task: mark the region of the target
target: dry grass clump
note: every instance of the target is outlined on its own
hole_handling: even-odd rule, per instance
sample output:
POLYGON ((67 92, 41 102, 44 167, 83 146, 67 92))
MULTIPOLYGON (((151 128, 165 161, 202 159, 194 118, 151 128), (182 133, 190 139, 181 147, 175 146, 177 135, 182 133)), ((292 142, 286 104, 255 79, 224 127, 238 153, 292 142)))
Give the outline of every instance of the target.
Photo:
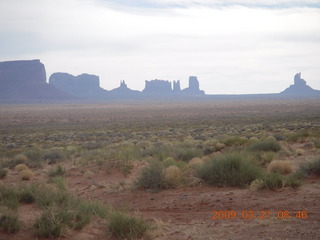
POLYGON ((205 161, 201 158, 196 157, 196 158, 191 159, 188 164, 188 166, 193 166, 201 164, 205 161))
POLYGON ((279 160, 274 160, 276 161, 272 161, 268 166, 267 169, 269 172, 278 173, 285 175, 289 174, 293 172, 293 168, 291 162, 287 161, 279 160))
POLYGON ((180 169, 176 166, 172 166, 174 165, 167 167, 164 172, 164 180, 167 186, 170 187, 175 187, 179 185, 181 183, 182 179, 182 175, 180 169))
POLYGON ((29 169, 25 169, 25 170, 20 171, 19 176, 20 176, 22 180, 30 180, 34 177, 34 173, 30 170, 29 169))
POLYGON ((297 150, 296 148, 296 153, 298 156, 302 156, 305 152, 303 149, 299 148, 297 150))
POLYGON ((19 154, 15 156, 14 160, 17 161, 22 162, 26 162, 28 160, 27 156, 26 156, 23 154, 19 154))
POLYGON ((224 150, 223 149, 227 146, 223 143, 218 142, 215 146, 215 150, 218 151, 224 150))
POLYGON ((21 163, 22 164, 19 164, 15 166, 15 171, 16 169, 19 173, 20 172, 24 170, 28 170, 29 169, 27 165, 26 167, 26 165, 21 163))

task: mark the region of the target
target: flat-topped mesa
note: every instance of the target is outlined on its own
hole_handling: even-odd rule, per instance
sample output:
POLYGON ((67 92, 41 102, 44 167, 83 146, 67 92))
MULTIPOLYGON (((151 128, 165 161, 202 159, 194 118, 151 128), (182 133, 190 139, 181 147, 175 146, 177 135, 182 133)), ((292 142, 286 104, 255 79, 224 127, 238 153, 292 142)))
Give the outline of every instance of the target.
POLYGON ((146 80, 145 83, 145 87, 143 91, 142 92, 147 94, 164 95, 172 94, 172 89, 171 82, 166 80, 161 80, 155 79, 157 80, 152 80, 150 81, 146 80))
POLYGON ((12 101, 25 101, 23 100, 31 101, 38 100, 42 101, 49 100, 60 100, 73 99, 70 95, 66 94, 51 86, 46 82, 46 74, 45 67, 37 58, 36 60, 24 60, 12 61, 0 62, 0 99, 12 101))
POLYGON ((74 96, 86 98, 104 98, 107 91, 100 87, 100 81, 99 76, 94 75, 85 73, 80 75, 76 76, 66 73, 53 73, 49 79, 49 84, 57 88, 74 96))
POLYGON ((284 96, 297 97, 307 97, 318 96, 320 95, 320 91, 312 89, 311 87, 307 85, 305 80, 301 78, 301 73, 297 73, 294 77, 294 84, 289 86, 289 87, 280 93, 280 94, 284 96))
POLYGON ((24 84, 31 83, 41 83, 45 84, 46 82, 46 73, 44 65, 40 62, 41 61, 37 59, 35 60, 24 60, 14 61, 0 62, 0 84, 5 83, 3 82, 10 83, 20 83, 24 84))

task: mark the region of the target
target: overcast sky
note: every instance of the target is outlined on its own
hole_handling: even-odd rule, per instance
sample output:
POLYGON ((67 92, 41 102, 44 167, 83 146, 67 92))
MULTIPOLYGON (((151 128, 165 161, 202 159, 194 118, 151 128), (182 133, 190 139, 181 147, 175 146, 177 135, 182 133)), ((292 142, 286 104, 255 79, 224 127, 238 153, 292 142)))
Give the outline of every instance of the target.
POLYGON ((48 79, 53 72, 67 72, 74 75, 85 73, 99 75, 101 87, 110 90, 119 86, 120 80, 125 80, 129 88, 139 90, 144 89, 144 81, 153 79, 180 80, 182 89, 188 87, 188 77, 192 75, 197 76, 200 83, 200 88, 211 94, 275 93, 283 90, 293 83, 294 73, 301 72, 308 85, 316 89, 320 89, 320 0, 139 0, 0 0, 0 61, 38 59, 45 64, 48 79))

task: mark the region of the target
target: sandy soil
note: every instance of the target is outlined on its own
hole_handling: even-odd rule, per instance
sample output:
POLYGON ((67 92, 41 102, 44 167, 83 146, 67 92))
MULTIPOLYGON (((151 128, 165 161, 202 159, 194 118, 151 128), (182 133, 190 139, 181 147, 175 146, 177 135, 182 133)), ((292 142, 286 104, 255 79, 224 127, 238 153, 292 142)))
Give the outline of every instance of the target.
MULTIPOLYGON (((156 239, 160 240, 171 239, 270 239, 318 239, 320 232, 320 208, 319 204, 320 196, 320 178, 310 178, 305 180, 303 186, 298 189, 285 188, 275 191, 252 191, 248 189, 230 188, 219 188, 203 185, 192 187, 184 187, 177 189, 163 190, 159 192, 152 192, 141 189, 131 187, 136 175, 143 164, 137 163, 130 175, 126 177, 116 169, 108 173, 96 166, 87 166, 85 169, 94 173, 94 177, 83 177, 83 168, 68 163, 64 166, 68 169, 66 177, 69 191, 82 198, 99 200, 120 209, 125 209, 134 214, 139 214, 155 227, 150 233, 156 239), (235 211, 237 215, 235 219, 219 218, 213 211, 221 211, 225 214, 231 211, 235 211), (307 211, 307 219, 298 218, 297 211, 307 211), (290 211, 289 219, 284 219, 280 211, 290 211), (219 219, 211 219, 215 216, 219 219)), ((18 211, 21 219, 24 223, 24 229, 15 235, 0 233, 0 239, 34 239, 31 227, 37 217, 41 214, 41 210, 34 205, 22 204, 18 211)), ((98 219, 93 219, 90 224, 80 231, 70 231, 63 239, 69 240, 84 239, 114 239, 105 226, 106 223, 98 219)), ((4 182, 9 183, 19 182, 16 171, 11 170, 4 182)), ((32 181, 44 180, 46 171, 51 165, 45 169, 36 171, 36 176, 32 181)))

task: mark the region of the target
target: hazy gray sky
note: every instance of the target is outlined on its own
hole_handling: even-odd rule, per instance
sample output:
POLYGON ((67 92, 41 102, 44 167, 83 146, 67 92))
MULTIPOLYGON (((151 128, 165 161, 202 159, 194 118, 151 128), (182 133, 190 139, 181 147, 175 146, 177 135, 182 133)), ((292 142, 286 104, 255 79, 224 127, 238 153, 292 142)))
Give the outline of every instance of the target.
POLYGON ((28 59, 39 59, 45 64, 48 78, 53 72, 66 72, 76 75, 87 73, 99 75, 101 86, 108 90, 118 87, 120 80, 125 80, 131 89, 142 90, 144 86, 144 81, 154 79, 181 80, 181 88, 187 87, 189 75, 196 75, 200 82, 200 88, 211 94, 267 93, 280 92, 293 83, 294 73, 302 72, 302 76, 312 88, 320 89, 320 0, 141 0, 0 0, 0 61, 28 59))

